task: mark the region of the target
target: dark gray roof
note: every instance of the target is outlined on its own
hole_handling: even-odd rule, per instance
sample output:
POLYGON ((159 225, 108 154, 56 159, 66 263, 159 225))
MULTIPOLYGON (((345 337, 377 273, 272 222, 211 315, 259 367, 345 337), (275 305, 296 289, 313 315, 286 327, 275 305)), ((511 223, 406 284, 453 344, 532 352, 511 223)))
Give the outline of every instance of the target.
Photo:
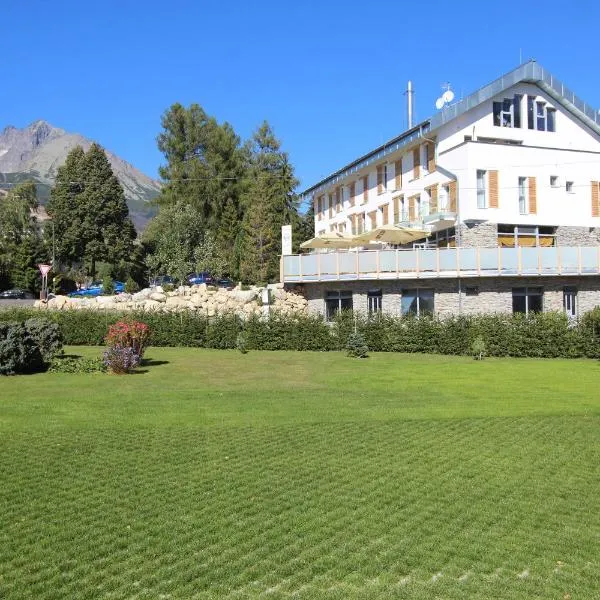
POLYGON ((536 61, 531 60, 506 74, 452 105, 446 107, 433 116, 338 170, 302 192, 300 196, 305 196, 322 187, 331 185, 366 166, 376 161, 421 137, 425 137, 434 130, 499 94, 520 82, 533 83, 539 87, 567 110, 600 135, 600 113, 577 96, 536 61))

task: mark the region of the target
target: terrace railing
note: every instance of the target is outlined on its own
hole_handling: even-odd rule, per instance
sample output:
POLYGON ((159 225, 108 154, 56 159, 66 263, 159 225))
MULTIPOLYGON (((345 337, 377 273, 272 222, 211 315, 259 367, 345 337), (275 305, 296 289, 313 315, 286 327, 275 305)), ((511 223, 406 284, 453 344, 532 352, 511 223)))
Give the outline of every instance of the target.
POLYGON ((511 276, 586 275, 600 275, 600 246, 593 247, 444 248, 403 250, 388 249, 380 250, 354 250, 283 256, 281 260, 282 282, 311 282, 341 280, 400 279, 511 276))

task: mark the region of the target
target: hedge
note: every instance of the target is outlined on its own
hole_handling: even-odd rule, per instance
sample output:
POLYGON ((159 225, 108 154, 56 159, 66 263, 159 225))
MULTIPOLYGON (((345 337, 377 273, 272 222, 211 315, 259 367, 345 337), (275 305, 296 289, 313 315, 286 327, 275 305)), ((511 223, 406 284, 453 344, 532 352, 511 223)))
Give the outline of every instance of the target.
MULTIPOLYGON (((109 325, 126 315, 146 323, 151 329, 150 345, 199 347, 235 350, 239 333, 243 332, 247 350, 304 350, 321 351, 346 350, 349 335, 356 330, 363 336, 370 351, 393 352, 415 352, 462 355, 469 355, 474 340, 479 337, 485 341, 487 356, 591 358, 600 358, 600 307, 583 316, 575 325, 563 313, 543 313, 531 315, 492 314, 459 316, 445 318, 425 317, 420 318, 379 315, 372 318, 350 313, 339 315, 333 323, 327 323, 318 315, 293 315, 273 314, 267 319, 254 316, 244 321, 232 313, 211 318, 191 312, 127 312, 78 310, 74 311, 45 311, 43 317, 59 324, 65 345, 102 345, 109 325)), ((29 318, 41 316, 37 309, 16 309, 0 310, 0 321, 24 321, 29 318)))

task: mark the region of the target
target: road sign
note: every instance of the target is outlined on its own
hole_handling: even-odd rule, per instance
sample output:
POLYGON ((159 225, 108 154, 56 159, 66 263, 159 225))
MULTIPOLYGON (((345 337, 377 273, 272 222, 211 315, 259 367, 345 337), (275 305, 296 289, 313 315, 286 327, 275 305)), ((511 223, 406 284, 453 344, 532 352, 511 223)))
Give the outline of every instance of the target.
POLYGON ((38 264, 38 267, 41 273, 42 277, 46 277, 48 273, 51 269, 52 267, 51 265, 43 264, 38 264))

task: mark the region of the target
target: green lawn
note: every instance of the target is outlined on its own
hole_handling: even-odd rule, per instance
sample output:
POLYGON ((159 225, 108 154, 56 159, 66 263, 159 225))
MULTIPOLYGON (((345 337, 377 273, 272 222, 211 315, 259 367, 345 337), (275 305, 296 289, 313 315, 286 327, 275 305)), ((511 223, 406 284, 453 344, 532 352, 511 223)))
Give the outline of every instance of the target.
MULTIPOLYGON (((336 353, 273 353, 150 348, 145 372, 129 376, 44 374, 0 379, 0 599, 116 598, 241 598, 588 599, 600 598, 600 362, 591 361, 489 359, 481 363, 462 357, 378 354, 362 362, 336 353)), ((99 353, 99 349, 70 348, 77 354, 99 353)))

